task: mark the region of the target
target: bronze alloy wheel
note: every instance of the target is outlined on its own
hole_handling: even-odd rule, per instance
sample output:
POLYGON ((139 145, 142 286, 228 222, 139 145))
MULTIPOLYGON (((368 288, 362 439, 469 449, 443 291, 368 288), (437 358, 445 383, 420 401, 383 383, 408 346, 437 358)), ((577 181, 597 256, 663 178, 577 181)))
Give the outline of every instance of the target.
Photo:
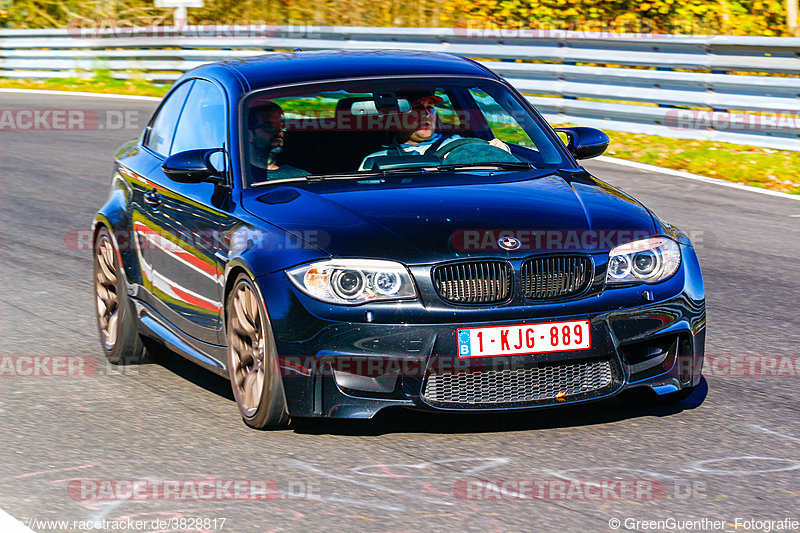
POLYGON ((94 279, 95 307, 99 337, 106 357, 112 364, 125 364, 145 362, 147 355, 143 341, 138 332, 138 326, 133 306, 126 293, 126 282, 119 252, 109 230, 102 226, 98 232, 94 242, 94 259, 93 263, 94 279))
POLYGON ((281 427, 288 424, 283 385, 278 366, 275 346, 266 311, 259 292, 253 283, 246 275, 242 274, 236 281, 227 299, 227 330, 229 374, 235 399, 246 424, 258 428, 281 427))
POLYGON ((119 300, 117 292, 117 269, 114 248, 107 234, 102 234, 98 239, 95 250, 95 288, 98 325, 101 341, 107 350, 113 349, 116 343, 119 324, 119 300))

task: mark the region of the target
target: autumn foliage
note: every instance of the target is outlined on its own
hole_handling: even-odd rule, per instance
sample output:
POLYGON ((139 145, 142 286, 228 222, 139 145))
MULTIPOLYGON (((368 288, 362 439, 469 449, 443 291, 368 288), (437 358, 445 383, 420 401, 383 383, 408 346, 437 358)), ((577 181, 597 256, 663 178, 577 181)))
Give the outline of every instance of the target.
POLYGON ((443 22, 451 26, 490 25, 507 28, 570 29, 589 31, 625 31, 688 34, 721 34, 775 36, 784 35, 786 31, 786 8, 783 0, 752 1, 666 0, 649 0, 644 2, 624 0, 445 0, 443 22))
MULTIPOLYGON (((433 26, 518 29, 570 29, 586 31, 643 32, 689 34, 724 34, 773 36, 786 34, 786 9, 784 0, 467 0, 426 0, 414 3, 396 0, 206 0, 204 8, 189 9, 189 23, 198 24, 289 24, 428 27, 433 26)), ((41 28, 64 27, 77 21, 91 22, 115 19, 133 21, 138 25, 167 24, 171 22, 171 10, 155 9, 151 0, 0 0, 0 28, 41 28)))

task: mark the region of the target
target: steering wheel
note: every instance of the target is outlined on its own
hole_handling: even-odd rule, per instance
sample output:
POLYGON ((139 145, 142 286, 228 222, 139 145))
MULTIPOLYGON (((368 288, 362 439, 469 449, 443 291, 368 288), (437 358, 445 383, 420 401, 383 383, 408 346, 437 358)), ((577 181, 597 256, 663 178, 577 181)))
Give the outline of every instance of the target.
POLYGON ((456 164, 486 163, 517 162, 521 161, 516 156, 500 148, 490 145, 486 140, 475 138, 462 138, 448 143, 435 151, 434 154, 441 159, 443 163, 456 164))

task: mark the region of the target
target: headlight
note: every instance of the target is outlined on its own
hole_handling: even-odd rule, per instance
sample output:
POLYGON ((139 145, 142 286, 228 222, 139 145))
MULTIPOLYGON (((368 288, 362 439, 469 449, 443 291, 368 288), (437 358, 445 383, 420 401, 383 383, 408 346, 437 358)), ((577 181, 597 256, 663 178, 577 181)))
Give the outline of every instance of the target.
POLYGON ((410 274, 402 264, 389 261, 357 259, 336 259, 308 264, 287 271, 290 280, 301 290, 310 296, 326 302, 338 304, 357 304, 370 301, 391 300, 415 298, 416 292, 410 274))
POLYGON ((606 283, 626 283, 637 282, 656 283, 667 279, 676 272, 680 264, 680 249, 677 243, 665 237, 654 237, 623 244, 610 251, 606 283))

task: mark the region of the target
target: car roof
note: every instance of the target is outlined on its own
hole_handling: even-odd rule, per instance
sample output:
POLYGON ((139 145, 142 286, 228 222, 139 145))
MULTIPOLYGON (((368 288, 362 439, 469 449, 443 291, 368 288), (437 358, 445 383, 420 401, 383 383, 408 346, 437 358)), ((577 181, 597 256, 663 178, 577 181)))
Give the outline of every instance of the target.
POLYGON ((478 77, 498 79, 496 75, 476 62, 453 54, 434 52, 395 50, 361 50, 357 51, 320 51, 277 53, 215 63, 194 69, 187 76, 207 75, 218 78, 224 83, 225 72, 235 71, 234 77, 244 84, 245 92, 275 86, 332 79, 369 77, 376 76, 417 76, 432 75, 478 77))

